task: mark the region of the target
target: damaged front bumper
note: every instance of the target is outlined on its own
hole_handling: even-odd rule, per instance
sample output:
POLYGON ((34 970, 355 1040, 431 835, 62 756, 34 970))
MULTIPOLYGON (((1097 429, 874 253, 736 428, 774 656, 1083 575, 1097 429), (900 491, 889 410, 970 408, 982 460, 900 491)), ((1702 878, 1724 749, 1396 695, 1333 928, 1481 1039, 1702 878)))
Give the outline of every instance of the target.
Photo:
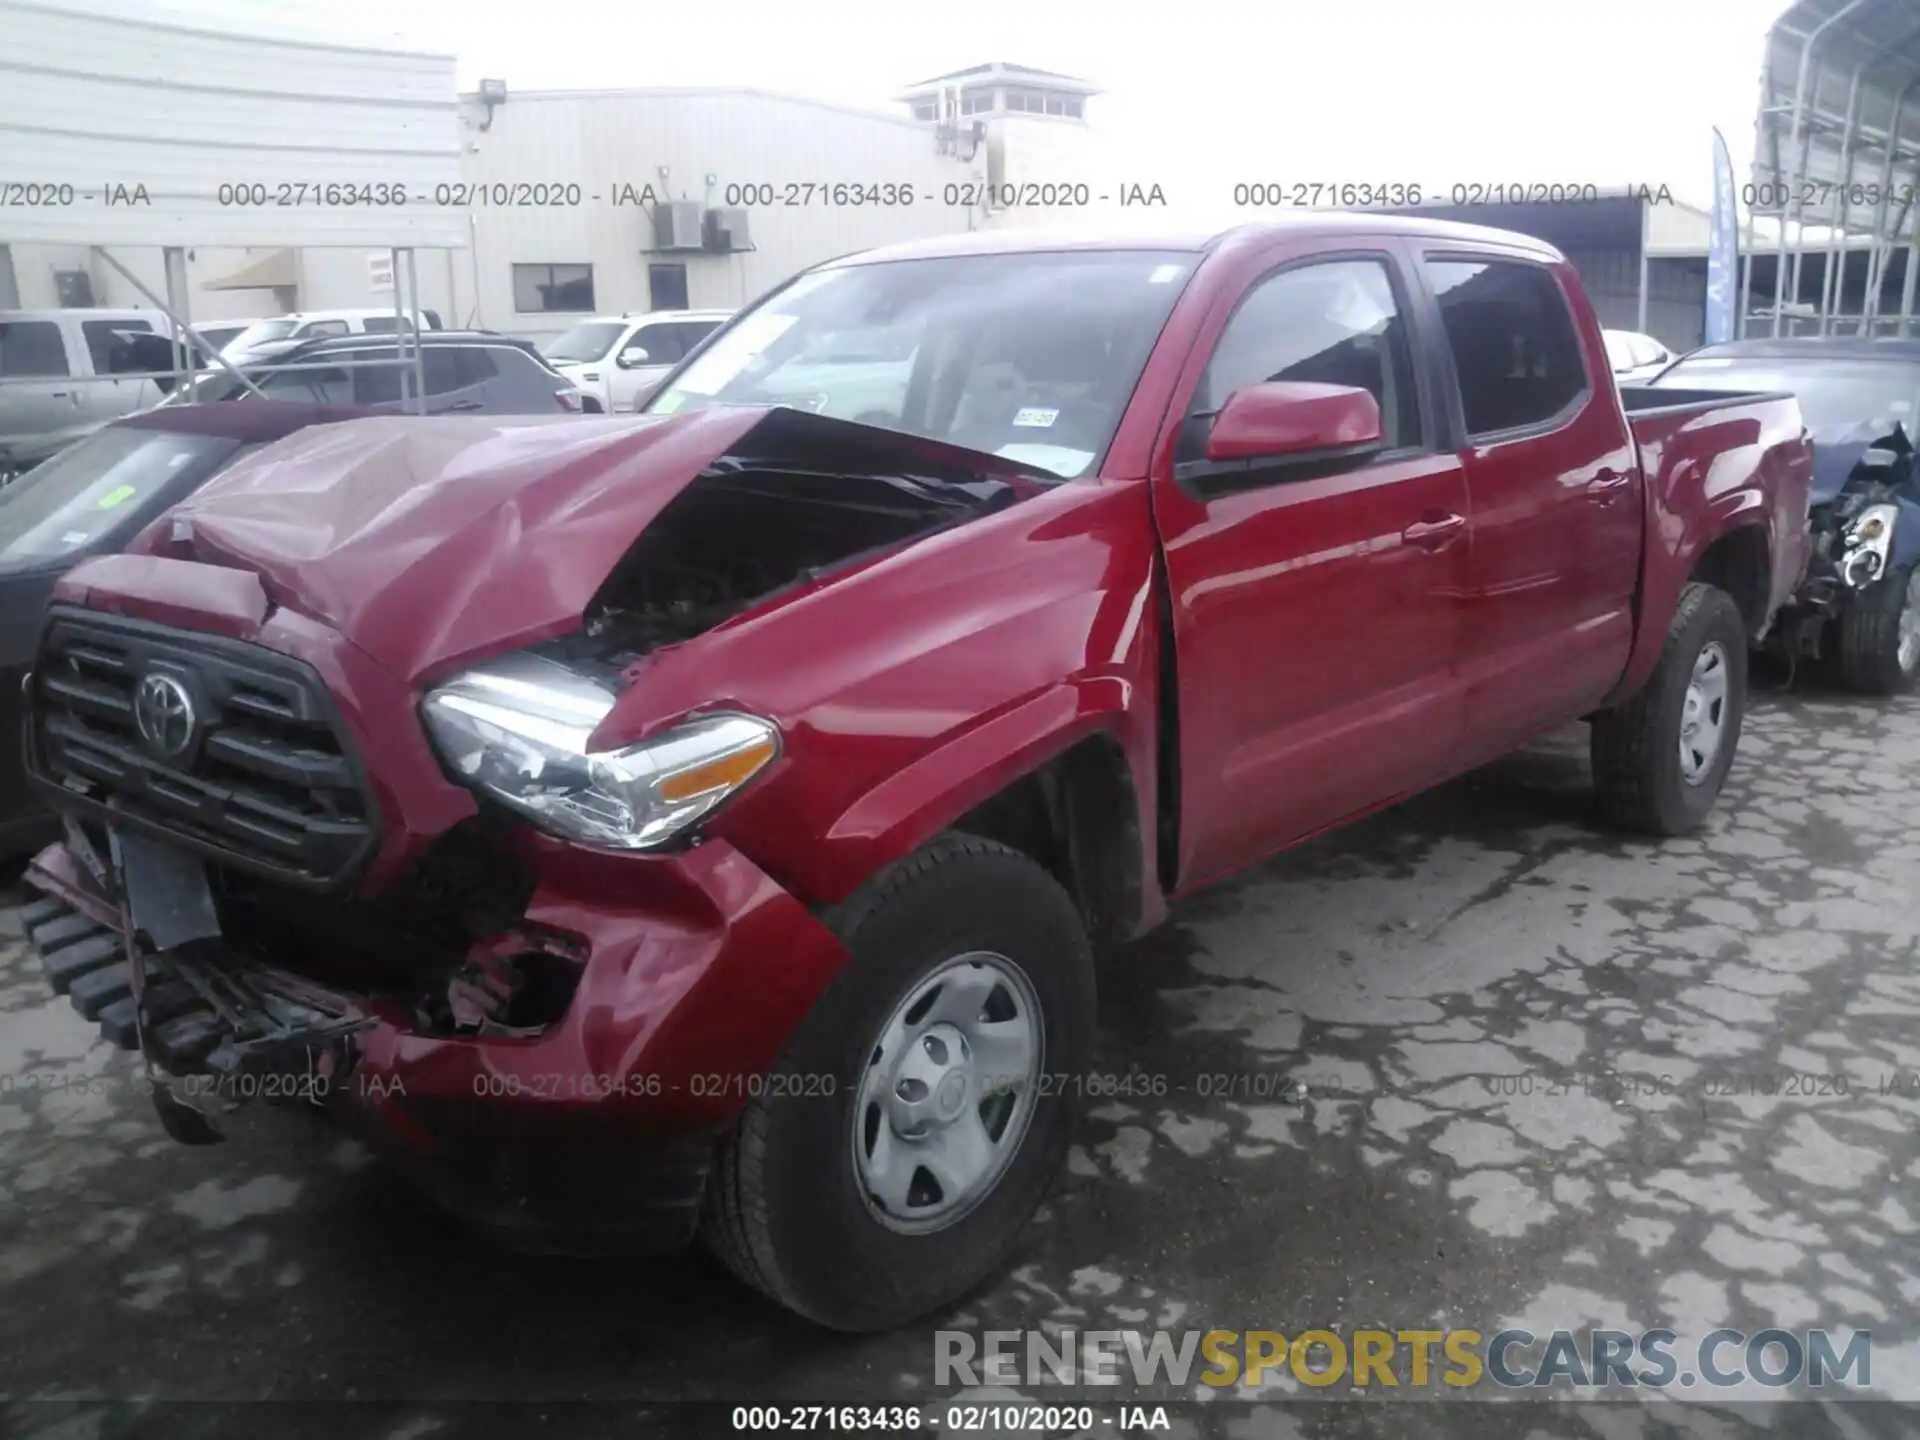
MULTIPOLYGON (((341 991, 209 938, 155 950, 143 919, 136 948, 127 945, 128 884, 79 834, 39 854, 25 877, 38 896, 23 912, 28 937, 50 983, 115 1046, 143 1054, 168 1131, 188 1143, 219 1139, 222 1114, 252 1100, 317 1104, 450 1209, 515 1248, 583 1254, 671 1249, 696 1228, 715 1133, 756 1095, 791 1031, 845 960, 844 946, 817 918, 731 846, 715 840, 676 856, 604 856, 543 839, 534 848, 541 882, 527 911, 527 925, 577 941, 578 979, 563 1014, 535 1032, 477 1025, 476 1033, 445 1033, 404 996, 341 991), (581 894, 620 894, 621 909, 582 903, 581 894)), ((510 935, 480 942, 465 978, 513 947, 510 935)), ((450 983, 456 1016, 470 977, 450 983)), ((467 996, 471 1015, 485 1000, 467 996)))

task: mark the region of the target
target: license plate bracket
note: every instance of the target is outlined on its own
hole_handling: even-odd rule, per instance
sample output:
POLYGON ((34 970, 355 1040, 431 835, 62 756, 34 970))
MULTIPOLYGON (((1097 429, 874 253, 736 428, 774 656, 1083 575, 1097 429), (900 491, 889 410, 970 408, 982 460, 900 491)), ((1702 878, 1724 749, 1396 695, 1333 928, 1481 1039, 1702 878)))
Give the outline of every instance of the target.
POLYGON ((219 938, 222 933, 204 863, 198 856, 111 824, 108 833, 113 863, 134 932, 146 935, 154 950, 162 954, 198 940, 219 938))

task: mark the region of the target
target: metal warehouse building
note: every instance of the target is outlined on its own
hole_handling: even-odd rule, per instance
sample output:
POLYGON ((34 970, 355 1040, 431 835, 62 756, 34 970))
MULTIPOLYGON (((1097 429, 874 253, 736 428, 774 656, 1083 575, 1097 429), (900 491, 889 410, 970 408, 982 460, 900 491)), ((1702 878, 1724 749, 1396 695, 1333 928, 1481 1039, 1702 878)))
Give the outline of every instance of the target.
POLYGON ((287 23, 270 6, 151 9, 137 0, 0 0, 0 185, 145 186, 150 202, 120 212, 0 208, 0 309, 140 304, 170 290, 164 246, 173 247, 173 288, 197 321, 394 304, 393 246, 415 237, 419 304, 461 323, 544 339, 597 312, 738 307, 805 266, 861 248, 1012 220, 978 203, 983 189, 1040 171, 1063 177, 1084 161, 1090 86, 1074 78, 996 62, 924 81, 902 94, 891 114, 742 89, 514 93, 504 81, 459 94, 450 56, 404 54, 316 35, 287 23), (317 204, 312 188, 372 181, 406 186, 405 206, 317 204), (62 79, 77 53, 95 80, 84 98, 62 79))

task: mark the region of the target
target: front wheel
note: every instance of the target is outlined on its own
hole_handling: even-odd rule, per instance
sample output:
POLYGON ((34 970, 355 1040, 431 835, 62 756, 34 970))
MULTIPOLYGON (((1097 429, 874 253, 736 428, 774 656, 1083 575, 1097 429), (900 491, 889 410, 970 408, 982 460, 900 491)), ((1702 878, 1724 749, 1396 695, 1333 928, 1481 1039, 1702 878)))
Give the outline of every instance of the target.
POLYGON ((1920 673, 1920 563, 1870 586, 1840 618, 1838 659, 1841 683, 1858 693, 1882 696, 1900 695, 1911 689, 1920 673))
POLYGON ((1600 812, 1610 824, 1656 836, 1682 835, 1698 827, 1714 805, 1733 760, 1744 718, 1749 644, 1742 615, 1731 596, 1709 585, 1690 583, 1681 591, 1659 662, 1649 680, 1633 698, 1595 717, 1591 733, 1591 755, 1600 812))
POLYGON ((867 1332, 895 1327, 961 1297, 997 1270, 1064 1163, 1074 1115, 1072 1077, 1084 1073, 1092 1045, 1095 1007, 1092 950, 1077 908, 1054 878, 1026 856, 985 839, 950 833, 886 870, 830 918, 852 958, 801 1024, 765 1089, 722 1140, 702 1231, 709 1246, 735 1274, 789 1308, 831 1329, 867 1332))

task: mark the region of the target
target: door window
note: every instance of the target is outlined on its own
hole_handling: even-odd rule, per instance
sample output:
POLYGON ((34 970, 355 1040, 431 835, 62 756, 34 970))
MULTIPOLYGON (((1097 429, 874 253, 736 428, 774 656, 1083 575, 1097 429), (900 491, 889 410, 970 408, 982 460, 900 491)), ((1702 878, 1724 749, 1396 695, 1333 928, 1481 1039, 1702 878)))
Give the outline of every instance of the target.
POLYGON ((70 374, 63 336, 57 323, 45 321, 0 322, 0 377, 11 378, 40 377, 64 377, 70 374))
POLYGON ((349 324, 343 320, 313 321, 301 328, 296 332, 299 339, 308 339, 327 338, 349 334, 349 324))
POLYGON ((451 346, 422 347, 426 390, 429 395, 445 394, 471 383, 461 372, 459 352, 451 346))
MULTIPOLYGON (((341 369, 276 371, 255 382, 263 398, 292 403, 306 404, 345 405, 353 402, 354 388, 351 372, 341 369)), ((244 396, 245 390, 238 390, 236 394, 244 396)))
MULTIPOLYGON (((118 335, 131 332, 152 333, 152 326, 145 320, 127 319, 123 320, 95 320, 82 322, 81 329, 90 354, 95 375, 104 376, 115 373, 112 363, 112 356, 118 335)), ((153 373, 128 371, 123 373, 153 373)))
POLYGON ((1384 260, 1328 260, 1281 271, 1258 283, 1241 303, 1222 334, 1194 396, 1189 417, 1197 421, 1182 438, 1183 458, 1197 458, 1203 447, 1207 424, 1234 392, 1265 381, 1313 382, 1367 388, 1380 408, 1383 441, 1389 450, 1422 443, 1420 414, 1406 320, 1384 260))
POLYGON ((659 365, 675 363, 685 354, 685 348, 677 325, 657 324, 640 328, 622 349, 627 349, 637 346, 645 349, 648 354, 647 365, 659 365))
POLYGON ((682 356, 696 348, 718 325, 719 321, 690 321, 676 323, 672 328, 678 333, 682 356))
POLYGON ((1588 380, 1578 335, 1565 296, 1553 274, 1544 267, 1520 261, 1447 261, 1428 261, 1425 269, 1437 298, 1455 368, 1467 434, 1474 438, 1548 424, 1567 414, 1587 392, 1588 380))

